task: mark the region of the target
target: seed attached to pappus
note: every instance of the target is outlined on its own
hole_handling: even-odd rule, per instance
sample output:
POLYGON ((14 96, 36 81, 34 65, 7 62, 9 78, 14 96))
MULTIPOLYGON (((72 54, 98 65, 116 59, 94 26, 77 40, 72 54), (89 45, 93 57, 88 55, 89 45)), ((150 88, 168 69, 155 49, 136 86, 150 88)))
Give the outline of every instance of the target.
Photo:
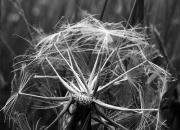
POLYGON ((71 115, 74 114, 77 108, 77 103, 76 102, 72 104, 71 104, 68 110, 71 115))

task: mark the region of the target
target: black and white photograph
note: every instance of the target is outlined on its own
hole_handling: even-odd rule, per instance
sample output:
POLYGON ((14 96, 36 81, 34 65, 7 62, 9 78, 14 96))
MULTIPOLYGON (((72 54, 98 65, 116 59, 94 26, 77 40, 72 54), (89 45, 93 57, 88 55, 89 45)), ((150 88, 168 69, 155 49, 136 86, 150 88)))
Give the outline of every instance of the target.
POLYGON ((180 0, 0 0, 0 130, 180 130, 180 0))

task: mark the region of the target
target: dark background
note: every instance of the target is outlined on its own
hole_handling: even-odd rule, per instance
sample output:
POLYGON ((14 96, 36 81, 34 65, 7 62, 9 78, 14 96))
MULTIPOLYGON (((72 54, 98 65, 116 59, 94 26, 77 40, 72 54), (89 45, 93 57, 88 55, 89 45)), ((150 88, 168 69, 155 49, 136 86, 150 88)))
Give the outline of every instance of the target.
MULTIPOLYGON (((50 33, 56 29, 56 25, 62 16, 70 23, 78 21, 89 14, 97 15, 95 17, 99 18, 103 11, 102 12, 106 0, 21 0, 17 1, 13 0, 0 0, 0 56, 0 107, 2 107, 8 98, 10 94, 10 84, 13 76, 11 72, 12 70, 13 57, 23 54, 29 45, 28 40, 32 41, 31 37, 35 38, 38 33, 50 33), (29 35, 28 30, 33 34, 29 35), (31 25, 36 28, 33 29, 31 25)), ((155 43, 156 45, 166 57, 169 61, 168 67, 172 67, 173 71, 176 75, 180 74, 180 18, 180 0, 136 0, 136 6, 133 6, 135 0, 107 0, 107 5, 105 9, 102 21, 107 22, 114 22, 127 21, 131 13, 132 8, 134 7, 130 21, 131 24, 134 25, 141 23, 146 27, 151 27, 155 28, 155 32, 158 37, 159 44, 155 43)), ((0 130, 8 130, 7 124, 2 123, 4 122, 2 111, 0 114, 0 130)))

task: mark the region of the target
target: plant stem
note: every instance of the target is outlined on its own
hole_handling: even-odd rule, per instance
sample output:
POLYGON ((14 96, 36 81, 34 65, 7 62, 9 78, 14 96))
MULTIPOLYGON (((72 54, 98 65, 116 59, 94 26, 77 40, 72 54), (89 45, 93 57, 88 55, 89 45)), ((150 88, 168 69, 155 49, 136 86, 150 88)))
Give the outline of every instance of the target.
POLYGON ((133 13, 132 14, 132 19, 131 19, 130 23, 132 26, 136 26, 135 25, 140 23, 143 24, 144 16, 144 0, 136 0, 136 1, 133 13))
MULTIPOLYGON (((26 19, 24 11, 21 6, 18 0, 10 0, 10 1, 18 11, 18 13, 22 18, 25 23, 26 26, 30 37, 33 43, 33 36, 30 28, 30 24, 29 24, 27 19, 26 19)), ((34 45, 30 43, 32 47, 34 45)))
POLYGON ((68 124, 68 125, 66 129, 69 130, 91 130, 91 107, 87 106, 82 106, 84 105, 77 104, 77 108, 72 118, 71 119, 71 120, 68 124), (86 129, 83 129, 84 128, 86 129))
POLYGON ((105 11, 108 1, 109 0, 105 0, 102 12, 101 11, 100 19, 102 22, 104 15, 105 11))

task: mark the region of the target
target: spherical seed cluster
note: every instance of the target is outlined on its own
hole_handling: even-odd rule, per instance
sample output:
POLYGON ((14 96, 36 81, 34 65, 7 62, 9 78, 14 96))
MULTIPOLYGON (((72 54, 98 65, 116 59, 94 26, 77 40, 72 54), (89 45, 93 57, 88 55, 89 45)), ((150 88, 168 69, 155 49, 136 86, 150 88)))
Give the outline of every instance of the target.
POLYGON ((74 94, 73 96, 74 100, 78 102, 79 104, 84 105, 88 105, 92 103, 93 99, 93 97, 84 93, 80 93, 78 94, 74 94))

